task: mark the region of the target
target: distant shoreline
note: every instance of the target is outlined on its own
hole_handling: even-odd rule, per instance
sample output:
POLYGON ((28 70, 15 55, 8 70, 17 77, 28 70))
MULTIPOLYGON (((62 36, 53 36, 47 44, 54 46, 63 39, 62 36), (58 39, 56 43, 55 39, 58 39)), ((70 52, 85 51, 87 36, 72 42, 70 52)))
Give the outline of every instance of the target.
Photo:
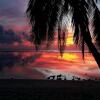
MULTIPOLYGON (((51 52, 55 53, 59 53, 59 50, 38 50, 38 51, 31 49, 25 49, 27 50, 19 49, 1 49, 0 52, 48 52, 53 53, 51 52)), ((65 50, 64 53, 82 53, 82 51, 78 51, 77 49, 77 51, 71 50, 65 50)), ((83 52, 87 53, 91 53, 87 50, 83 52)))

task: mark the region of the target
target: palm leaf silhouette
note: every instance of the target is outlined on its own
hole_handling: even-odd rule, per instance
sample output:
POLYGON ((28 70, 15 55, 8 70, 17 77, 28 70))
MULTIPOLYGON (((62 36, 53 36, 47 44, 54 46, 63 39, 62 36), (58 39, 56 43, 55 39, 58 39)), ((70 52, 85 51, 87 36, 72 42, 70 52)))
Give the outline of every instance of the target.
POLYGON ((75 43, 81 47, 82 48, 83 60, 84 58, 85 43, 87 45, 90 51, 94 57, 99 67, 100 67, 100 54, 97 50, 93 43, 92 42, 92 38, 90 33, 89 24, 89 13, 91 13, 91 10, 94 11, 93 22, 94 30, 93 34, 94 38, 96 35, 96 43, 97 41, 100 47, 100 39, 99 41, 100 35, 100 27, 99 29, 100 23, 100 12, 96 5, 96 2, 100 1, 98 0, 30 0, 28 6, 27 10, 27 14, 30 20, 30 23, 32 27, 32 39, 36 47, 37 50, 43 41, 47 41, 47 45, 50 45, 51 41, 55 40, 54 39, 55 34, 54 34, 56 27, 58 30, 58 47, 62 56, 63 53, 65 48, 65 39, 66 37, 65 33, 67 32, 62 32, 62 20, 64 15, 68 15, 67 14, 70 10, 73 15, 72 18, 72 22, 73 26, 75 29, 73 38, 75 43), (91 7, 92 9, 89 8, 91 7))

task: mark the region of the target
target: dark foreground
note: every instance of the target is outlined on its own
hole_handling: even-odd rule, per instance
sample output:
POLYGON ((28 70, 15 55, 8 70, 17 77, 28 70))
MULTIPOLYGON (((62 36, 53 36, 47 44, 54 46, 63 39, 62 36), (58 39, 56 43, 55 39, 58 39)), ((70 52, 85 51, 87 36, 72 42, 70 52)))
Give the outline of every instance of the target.
POLYGON ((11 97, 14 100, 20 100, 18 99, 27 100, 43 100, 52 99, 50 100, 54 99, 56 100, 60 98, 60 99, 65 100, 63 99, 70 100, 100 100, 100 81, 53 81, 49 80, 51 81, 43 80, 45 81, 41 80, 15 80, 11 79, 13 80, 0 80, 0 100, 7 99, 7 100, 11 100, 11 97))

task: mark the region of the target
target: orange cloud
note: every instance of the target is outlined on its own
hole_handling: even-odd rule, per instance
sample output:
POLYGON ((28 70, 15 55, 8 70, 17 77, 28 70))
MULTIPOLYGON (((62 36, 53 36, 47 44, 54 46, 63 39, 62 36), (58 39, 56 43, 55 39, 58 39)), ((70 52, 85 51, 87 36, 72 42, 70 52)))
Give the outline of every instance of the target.
POLYGON ((59 59, 61 59, 69 61, 78 59, 79 57, 78 58, 77 54, 68 53, 64 53, 62 58, 60 55, 58 58, 59 59))

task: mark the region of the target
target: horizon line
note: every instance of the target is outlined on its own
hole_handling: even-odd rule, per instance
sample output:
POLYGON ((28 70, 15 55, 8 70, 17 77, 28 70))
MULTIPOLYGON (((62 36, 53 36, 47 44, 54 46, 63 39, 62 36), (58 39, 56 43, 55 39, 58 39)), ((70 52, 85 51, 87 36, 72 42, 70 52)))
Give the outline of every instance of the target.
MULTIPOLYGON (((61 51, 57 50, 36 50, 38 51, 31 49, 25 49, 27 50, 23 49, 8 49, 10 50, 1 49, 0 52, 50 52, 59 53, 61 51)), ((82 53, 82 51, 78 50, 74 51, 76 50, 66 50, 62 52, 65 53, 82 53)), ((84 53, 92 53, 87 50, 85 50, 84 53)))

